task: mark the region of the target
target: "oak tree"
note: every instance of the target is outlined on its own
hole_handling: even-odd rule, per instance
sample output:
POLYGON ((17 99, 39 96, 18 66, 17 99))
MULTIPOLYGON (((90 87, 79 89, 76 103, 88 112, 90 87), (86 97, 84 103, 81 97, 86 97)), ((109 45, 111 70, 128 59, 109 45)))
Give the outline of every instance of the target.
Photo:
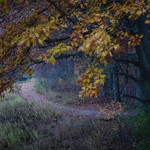
POLYGON ((132 64, 140 68, 140 75, 138 79, 127 75, 140 84, 140 98, 133 95, 125 95, 145 102, 149 101, 150 96, 150 92, 147 88, 150 77, 150 52, 149 35, 150 13, 150 0, 101 0, 103 1, 95 0, 42 0, 44 1, 36 0, 0 0, 0 81, 0 93, 2 94, 4 90, 11 88, 13 83, 24 73, 33 74, 33 68, 31 66, 42 62, 54 64, 59 58, 74 56, 84 56, 91 60, 86 69, 78 78, 78 82, 82 87, 80 94, 83 98, 90 97, 98 97, 98 88, 99 84, 104 84, 105 79, 104 68, 108 63, 121 62, 132 64))

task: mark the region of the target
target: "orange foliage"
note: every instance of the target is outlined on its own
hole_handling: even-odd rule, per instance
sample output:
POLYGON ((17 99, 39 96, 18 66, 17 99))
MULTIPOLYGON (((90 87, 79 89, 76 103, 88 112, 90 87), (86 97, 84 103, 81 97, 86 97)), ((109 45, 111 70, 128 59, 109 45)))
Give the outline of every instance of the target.
POLYGON ((120 21, 126 17, 129 19, 138 20, 139 17, 143 15, 147 15, 147 19, 144 23, 149 23, 150 1, 146 4, 144 0, 126 0, 124 4, 113 1, 111 4, 108 0, 99 1, 93 0, 84 0, 82 3, 78 0, 45 0, 41 1, 27 0, 12 0, 12 2, 5 0, 0 0, 0 73, 0 94, 2 94, 4 90, 11 88, 17 77, 25 73, 32 74, 33 72, 30 66, 38 62, 42 61, 53 64, 56 62, 56 56, 59 56, 73 49, 77 51, 81 51, 86 55, 94 58, 92 63, 88 67, 86 71, 79 76, 78 82, 82 87, 81 96, 85 98, 89 96, 93 97, 97 97, 98 93, 98 84, 104 84, 105 75, 103 74, 103 70, 100 66, 100 64, 106 65, 108 60, 110 61, 112 56, 117 54, 118 55, 126 51, 126 48, 132 52, 134 51, 134 47, 140 44, 140 41, 143 35, 132 35, 127 31, 124 30, 125 22, 120 21), (72 28, 72 32, 67 32, 66 29, 72 28), (49 42, 55 45, 53 47, 48 45, 49 42), (39 48, 41 47, 45 47, 44 52, 39 48), (62 33, 63 30, 65 34, 62 33))

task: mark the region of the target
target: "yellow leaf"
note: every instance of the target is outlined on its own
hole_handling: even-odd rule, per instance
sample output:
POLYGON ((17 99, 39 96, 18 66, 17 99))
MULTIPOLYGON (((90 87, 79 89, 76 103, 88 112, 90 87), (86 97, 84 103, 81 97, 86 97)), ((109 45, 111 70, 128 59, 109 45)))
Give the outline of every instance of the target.
POLYGON ((39 37, 38 41, 42 46, 43 43, 43 39, 42 41, 39 37))
POLYGON ((150 18, 148 21, 148 18, 145 22, 146 24, 150 24, 150 18))
POLYGON ((26 44, 29 48, 30 44, 30 39, 28 39, 26 44))

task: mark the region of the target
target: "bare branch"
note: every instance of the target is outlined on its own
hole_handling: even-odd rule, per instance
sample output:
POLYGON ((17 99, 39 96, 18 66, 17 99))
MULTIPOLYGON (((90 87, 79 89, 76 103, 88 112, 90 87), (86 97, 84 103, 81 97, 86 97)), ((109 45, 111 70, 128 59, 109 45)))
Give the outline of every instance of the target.
POLYGON ((123 97, 128 97, 133 98, 139 101, 144 102, 149 102, 150 104, 150 99, 142 99, 138 97, 131 95, 127 94, 123 94, 123 97))
POLYGON ((114 58, 115 61, 120 62, 124 62, 134 64, 135 66, 139 66, 139 61, 134 60, 129 58, 114 58))
POLYGON ((68 18, 67 14, 62 11, 53 1, 49 0, 47 0, 48 2, 52 4, 55 8, 65 16, 66 16, 68 20, 74 24, 76 23, 70 18, 68 18))

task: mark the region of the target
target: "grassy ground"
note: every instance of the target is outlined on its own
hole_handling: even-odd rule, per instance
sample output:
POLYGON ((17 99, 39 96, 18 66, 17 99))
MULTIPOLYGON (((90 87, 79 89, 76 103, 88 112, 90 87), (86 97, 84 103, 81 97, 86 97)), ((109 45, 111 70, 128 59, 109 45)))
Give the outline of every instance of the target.
POLYGON ((57 82, 53 82, 51 83, 51 87, 50 88, 47 84, 47 82, 51 82, 46 79, 43 79, 39 81, 35 80, 34 80, 36 92, 38 93, 42 93, 46 95, 48 99, 54 102, 59 102, 65 105, 75 105, 79 104, 82 100, 78 95, 78 91, 74 89, 76 88, 75 81, 73 82, 60 80, 57 82))
POLYGON ((114 120, 109 121, 105 121, 100 119, 92 118, 86 118, 63 116, 53 111, 50 106, 42 104, 33 103, 29 103, 25 101, 16 93, 7 93, 5 98, 0 100, 0 149, 5 150, 67 150, 128 150, 132 150, 136 149, 135 139, 132 135, 132 127, 128 121, 122 118, 118 117, 114 120))

